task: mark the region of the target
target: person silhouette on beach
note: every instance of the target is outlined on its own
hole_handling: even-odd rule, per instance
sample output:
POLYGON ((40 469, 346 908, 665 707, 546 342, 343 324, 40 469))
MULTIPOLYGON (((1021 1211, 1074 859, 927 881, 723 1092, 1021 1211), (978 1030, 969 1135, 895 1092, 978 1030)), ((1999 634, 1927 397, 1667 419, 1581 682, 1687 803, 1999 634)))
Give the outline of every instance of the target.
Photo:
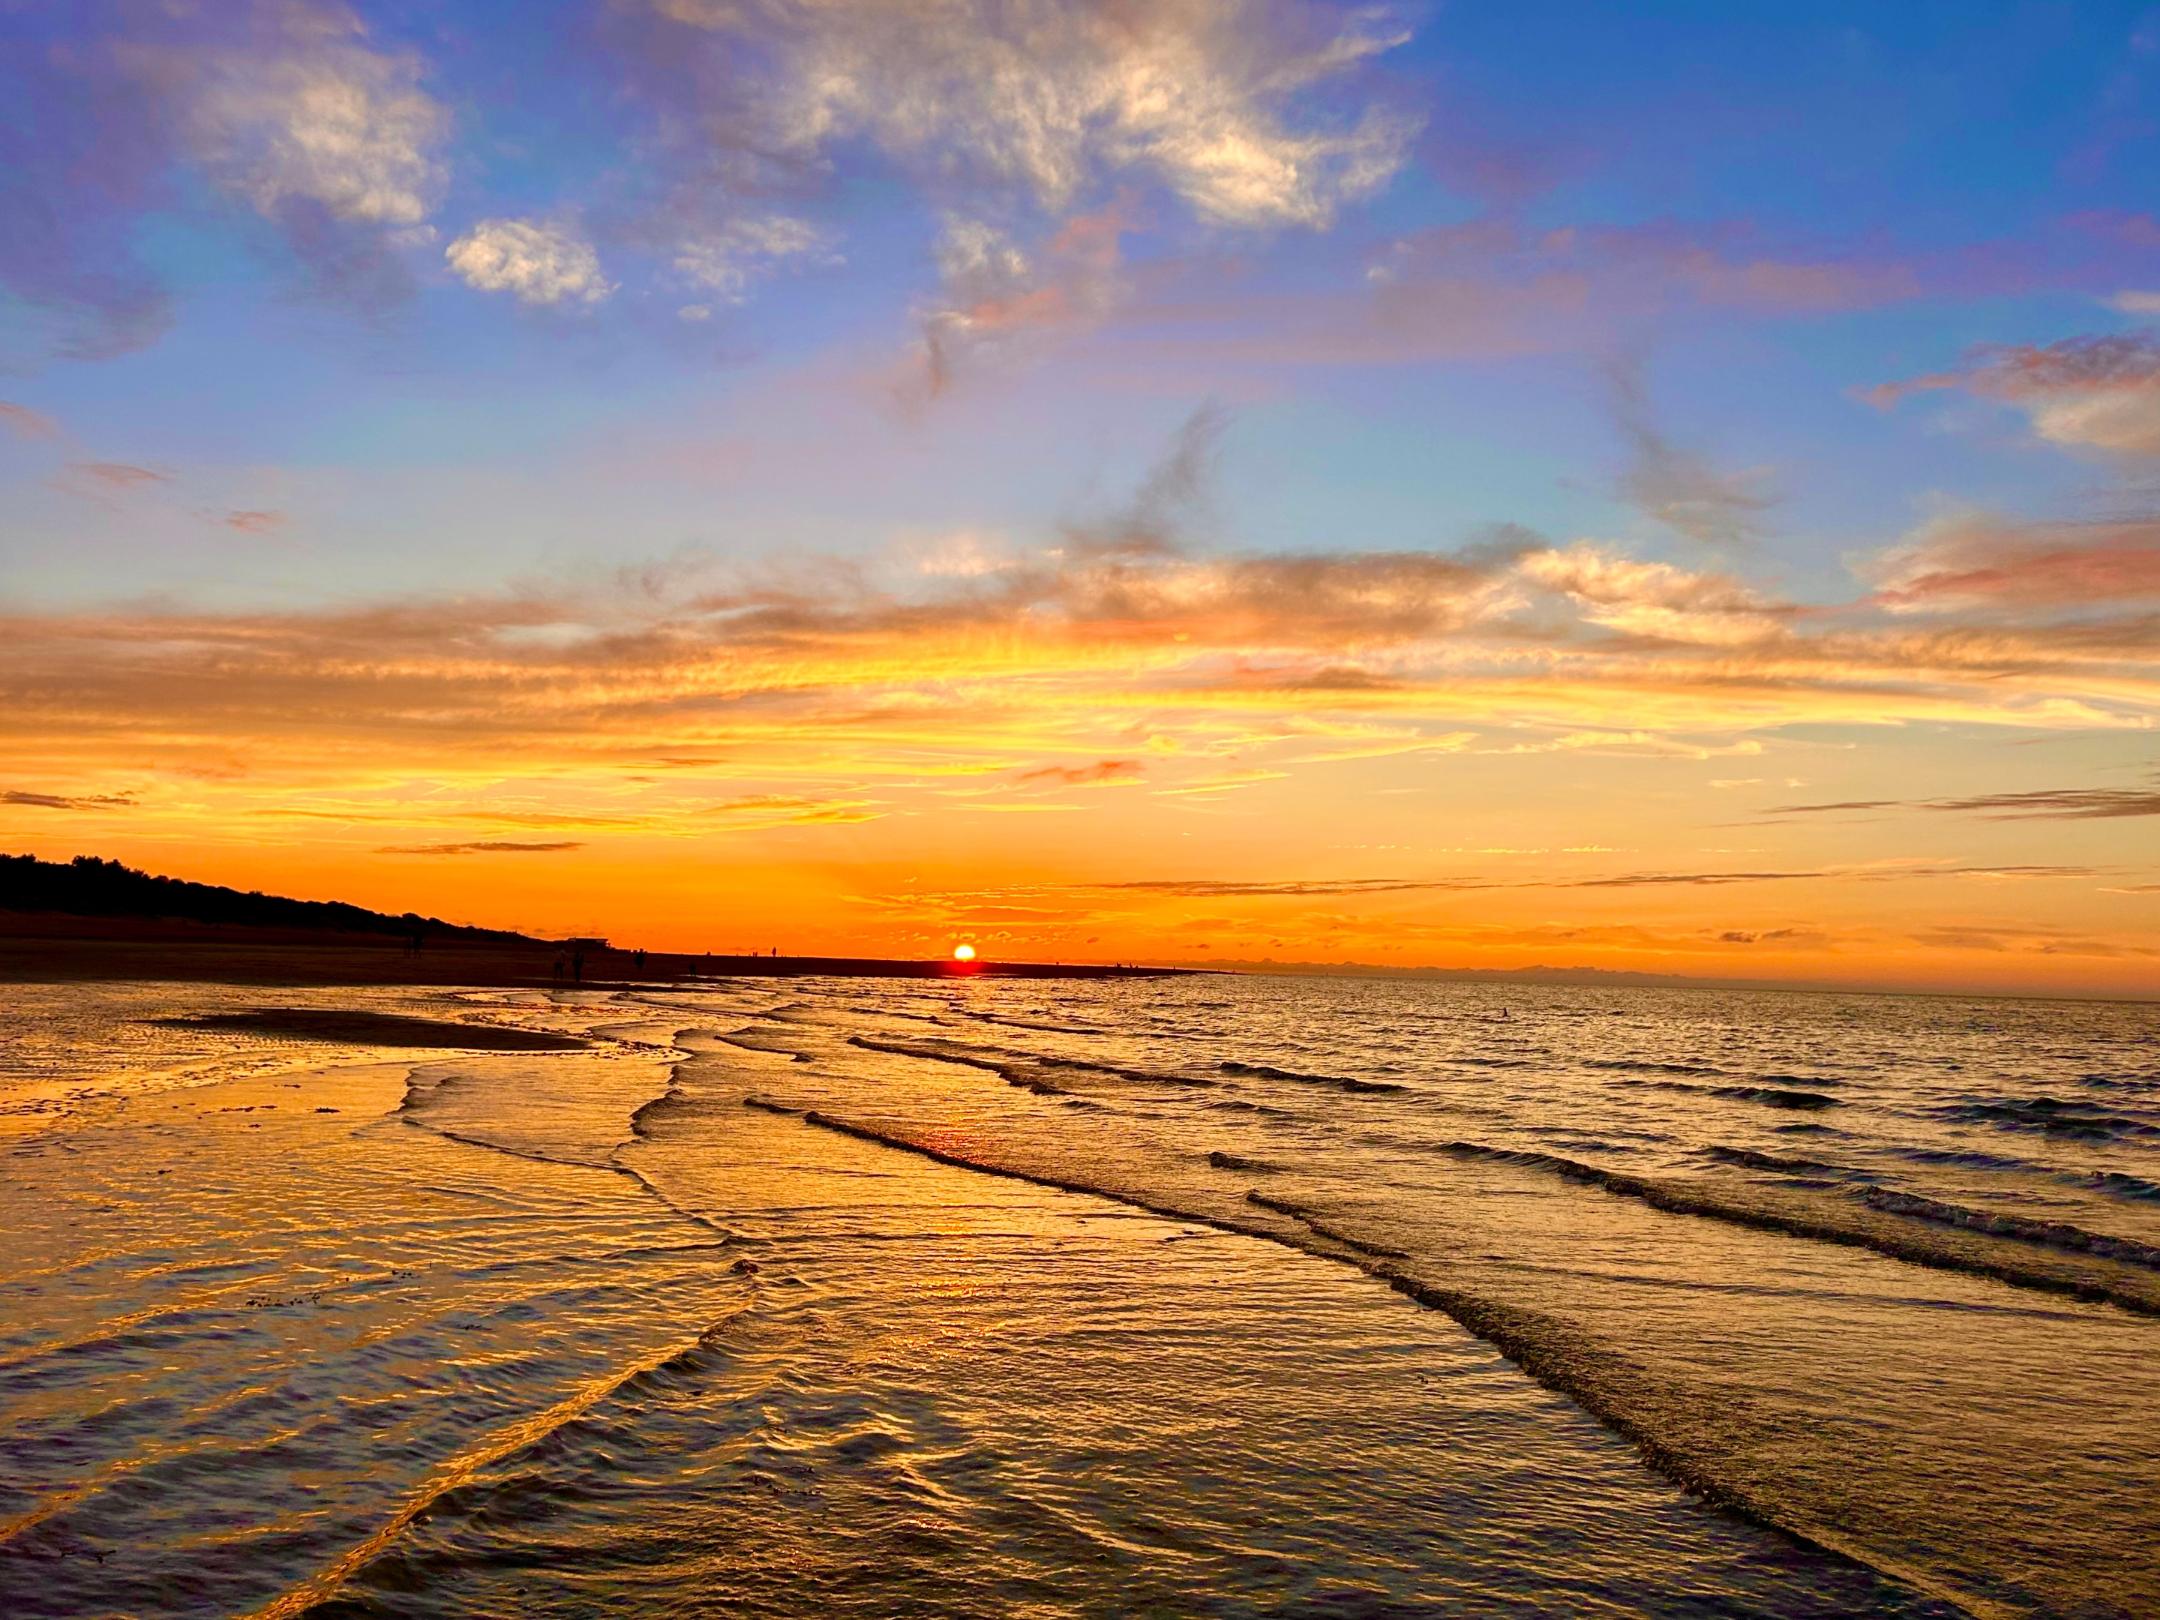
POLYGON ((581 948, 573 951, 571 962, 573 980, 581 983, 584 963, 584 954, 581 948))

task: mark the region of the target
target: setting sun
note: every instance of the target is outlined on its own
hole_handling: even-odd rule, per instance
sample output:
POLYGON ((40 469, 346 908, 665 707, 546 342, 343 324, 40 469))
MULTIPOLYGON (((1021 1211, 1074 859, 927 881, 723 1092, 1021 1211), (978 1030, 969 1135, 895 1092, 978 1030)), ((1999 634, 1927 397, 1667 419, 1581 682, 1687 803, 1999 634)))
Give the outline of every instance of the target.
POLYGON ((955 960, 961 962, 972 962, 977 957, 975 947, 969 943, 961 943, 955 947, 952 954, 955 960))

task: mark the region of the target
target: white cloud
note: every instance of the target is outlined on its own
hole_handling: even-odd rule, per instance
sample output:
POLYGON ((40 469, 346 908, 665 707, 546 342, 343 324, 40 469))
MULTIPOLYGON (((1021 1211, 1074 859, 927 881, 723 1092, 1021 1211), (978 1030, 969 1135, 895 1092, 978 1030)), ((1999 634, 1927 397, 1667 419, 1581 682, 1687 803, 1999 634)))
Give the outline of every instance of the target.
POLYGON ((1699 645, 1737 645, 1774 636, 1784 623, 1784 609, 1728 576, 1690 571, 1662 563, 1641 561, 1586 543, 1529 553, 1517 565, 1521 575, 1546 589, 1570 597, 1586 622, 1622 632, 1699 645))
POLYGON ((830 238, 824 231, 804 220, 783 215, 741 217, 680 243, 675 253, 674 268, 689 281, 729 303, 741 302, 751 279, 782 260, 813 255, 829 257, 830 238))
POLYGON ((270 50, 225 50, 198 59, 191 65, 199 78, 183 109, 183 133, 194 155, 222 186, 244 197, 263 215, 276 218, 294 203, 315 204, 339 220, 390 227, 414 227, 424 223, 444 178, 435 151, 449 130, 447 112, 420 87, 421 65, 412 57, 371 50, 359 23, 343 13, 296 7, 282 13, 282 36, 270 50))
POLYGON ((837 140, 867 136, 893 155, 945 174, 961 169, 1017 182, 1048 208, 1062 211, 1100 171, 1152 171, 1204 218, 1235 225, 1324 225, 1339 205, 1375 190, 1399 168, 1413 123, 1375 104, 1343 117, 1324 110, 1293 118, 1293 105, 1408 38, 1369 10, 1351 14, 1248 0, 1198 0, 1144 6, 1004 5, 985 0, 831 5, 792 0, 652 0, 661 17, 728 40, 719 48, 778 71, 743 95, 755 104, 742 144, 815 156, 837 140))
POLYGON ((496 218, 484 220, 451 243, 445 254, 448 265, 467 283, 480 290, 509 292, 528 304, 598 303, 615 289, 603 276, 594 247, 567 223, 496 218))
POLYGON ((956 217, 948 219, 935 253, 939 268, 948 283, 975 285, 978 289, 1008 291, 1024 282, 1029 272, 1029 259, 1011 237, 997 227, 983 222, 956 217))

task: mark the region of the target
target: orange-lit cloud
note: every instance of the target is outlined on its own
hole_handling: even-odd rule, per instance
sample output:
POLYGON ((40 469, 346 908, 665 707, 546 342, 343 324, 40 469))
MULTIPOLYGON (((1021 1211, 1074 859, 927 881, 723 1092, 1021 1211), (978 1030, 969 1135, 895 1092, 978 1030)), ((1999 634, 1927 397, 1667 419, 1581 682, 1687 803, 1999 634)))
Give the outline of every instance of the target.
POLYGON ((2064 340, 2053 344, 1983 348, 1967 367, 1876 387, 1868 397, 1887 406, 1914 392, 1958 388, 2015 406, 2026 414, 2036 434, 2054 444, 2134 457, 2160 456, 2160 337, 2145 331, 2064 340))

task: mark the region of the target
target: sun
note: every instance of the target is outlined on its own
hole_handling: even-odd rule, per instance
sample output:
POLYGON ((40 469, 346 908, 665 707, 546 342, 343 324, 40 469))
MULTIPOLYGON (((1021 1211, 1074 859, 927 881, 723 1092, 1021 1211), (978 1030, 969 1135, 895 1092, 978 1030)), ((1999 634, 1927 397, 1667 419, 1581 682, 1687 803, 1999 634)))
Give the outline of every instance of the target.
POLYGON ((955 960, 961 962, 970 962, 976 959, 976 949, 972 944, 963 942, 955 946, 952 954, 955 960))

